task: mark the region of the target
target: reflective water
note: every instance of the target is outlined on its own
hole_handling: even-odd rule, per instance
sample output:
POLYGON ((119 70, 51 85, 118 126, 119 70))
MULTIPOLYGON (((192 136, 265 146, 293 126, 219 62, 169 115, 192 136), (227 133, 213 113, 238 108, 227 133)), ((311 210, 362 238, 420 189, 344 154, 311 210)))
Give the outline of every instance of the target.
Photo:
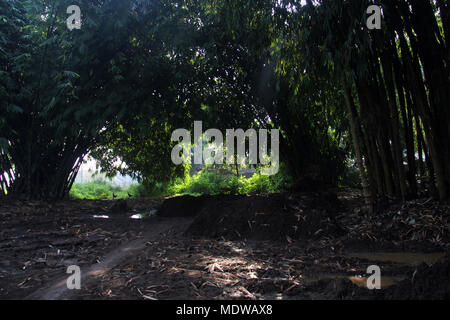
MULTIPOLYGON (((308 276, 303 278, 303 282, 308 283, 316 282, 322 280, 348 279, 354 284, 360 287, 367 288, 367 277, 357 276, 353 276, 334 274, 327 274, 317 274, 312 276, 308 276)), ((405 276, 381 276, 381 288, 384 289, 405 279, 405 276)))
POLYGON ((135 214, 130 217, 132 219, 144 219, 152 216, 156 214, 157 212, 157 210, 151 210, 147 213, 143 213, 135 214))
POLYGON ((410 265, 415 266, 425 263, 428 265, 432 265, 442 258, 445 254, 441 252, 429 253, 423 253, 401 252, 372 252, 370 253, 364 252, 360 253, 351 253, 344 256, 349 257, 361 259, 365 259, 370 261, 391 262, 410 265))
MULTIPOLYGON (((397 283, 407 278, 404 276, 381 276, 381 288, 384 289, 397 283)), ((363 277, 355 276, 353 277, 348 277, 349 280, 354 284, 360 287, 368 288, 367 287, 367 277, 363 277)))
MULTIPOLYGON (((382 263, 388 262, 412 266, 417 266, 423 263, 425 263, 430 266, 434 264, 444 257, 444 253, 440 252, 428 253, 404 252, 361 252, 355 253, 346 254, 344 257, 362 259, 372 261, 376 264, 378 263, 382 268, 382 263)), ((334 274, 320 274, 310 275, 303 278, 303 281, 309 283, 321 280, 344 279, 348 279, 357 286, 367 288, 367 281, 368 277, 364 276, 353 276, 334 274)), ((406 279, 406 276, 384 276, 381 273, 381 288, 384 289, 406 279)))

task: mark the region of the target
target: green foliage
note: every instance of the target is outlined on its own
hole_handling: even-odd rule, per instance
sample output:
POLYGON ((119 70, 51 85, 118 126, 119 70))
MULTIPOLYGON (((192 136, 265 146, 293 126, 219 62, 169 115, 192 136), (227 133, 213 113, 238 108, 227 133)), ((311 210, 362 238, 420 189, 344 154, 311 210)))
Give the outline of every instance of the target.
POLYGON ((73 185, 71 189, 69 194, 71 198, 86 199, 112 199, 114 194, 119 198, 129 198, 128 193, 134 197, 137 193, 138 185, 131 185, 127 190, 119 186, 114 186, 104 180, 99 179, 88 183, 77 183, 73 185))
MULTIPOLYGON (((83 22, 81 30, 67 31, 65 9, 72 1, 26 0, 0 1, 0 191, 40 197, 44 194, 60 197, 67 193, 76 175, 80 160, 88 152, 99 161, 103 172, 112 177, 115 173, 130 174, 141 183, 133 189, 136 195, 155 195, 181 193, 199 194, 276 192, 288 185, 285 173, 269 177, 257 174, 250 178, 220 175, 205 171, 194 177, 186 177, 186 167, 173 165, 170 158, 172 146, 171 133, 178 128, 192 129, 194 120, 202 120, 206 128, 230 129, 235 128, 280 129, 280 159, 294 180, 312 173, 326 184, 355 185, 355 170, 345 164, 353 156, 342 80, 347 79, 355 107, 357 134, 365 138, 360 147, 367 166, 381 163, 377 150, 406 129, 405 123, 419 117, 425 127, 428 116, 420 114, 437 106, 429 124, 446 145, 447 126, 437 124, 447 96, 446 92, 436 92, 431 83, 439 84, 432 74, 446 75, 428 54, 419 40, 435 42, 442 34, 427 38, 417 8, 429 6, 426 1, 381 1, 386 23, 381 31, 370 31, 365 28, 366 8, 372 1, 308 1, 303 7, 299 1, 181 0, 146 0, 76 1, 82 8, 83 22), (414 79, 407 75, 412 67, 421 78, 420 65, 431 85, 421 93, 424 99, 429 92, 434 102, 429 106, 427 101, 401 92, 412 92, 408 86, 414 79), (397 100, 405 105, 405 115, 390 129, 389 120, 397 100), (372 124, 387 136, 378 142, 372 124), (392 84, 392 69, 396 70, 397 83, 392 84), (418 102, 425 102, 425 110, 415 108, 418 102), (401 53, 394 62, 387 59, 395 53, 401 53), (1 175, 7 171, 11 181, 1 175), (417 9, 410 12, 408 3, 417 9)), ((448 21, 443 17, 439 24, 443 31, 448 30, 448 21)), ((448 7, 440 1, 436 1, 440 11, 448 7)), ((439 139, 425 132, 430 143, 439 139)), ((413 138, 409 151, 410 156, 415 154, 413 138)), ((434 52, 443 55, 447 47, 438 48, 434 52)), ((397 163, 403 164, 399 147, 397 163)), ((437 41, 442 47, 446 41, 437 41)))
MULTIPOLYGON (((298 53, 297 48, 303 45, 296 42, 297 28, 286 28, 286 21, 299 22, 298 16, 303 17, 303 11, 297 16, 280 2, 277 6, 271 1, 244 2, 236 1, 215 1, 213 5, 206 1, 193 2, 183 2, 183 9, 172 14, 192 23, 184 26, 178 22, 172 27, 176 30, 189 28, 189 37, 173 46, 172 62, 180 66, 175 76, 176 87, 162 80, 165 86, 158 85, 159 102, 165 107, 155 120, 156 115, 142 115, 121 121, 120 125, 104 133, 98 147, 94 151, 94 156, 100 160, 105 171, 113 173, 119 169, 112 165, 118 157, 129 165, 121 172, 133 175, 152 188, 156 181, 168 182, 183 175, 182 168, 172 166, 170 160, 170 131, 180 127, 191 129, 194 120, 203 120, 204 126, 221 129, 236 128, 256 128, 281 129, 281 157, 288 167, 292 176, 299 177, 318 166, 319 176, 328 183, 337 183, 339 175, 343 174, 345 158, 348 154, 348 144, 343 143, 343 134, 347 129, 347 123, 343 114, 343 99, 335 83, 329 81, 329 70, 320 60, 322 55, 317 55, 317 61, 312 61, 310 56, 303 58, 303 52, 298 53), (303 74, 306 69, 313 74, 303 74), (195 24, 200 19, 202 26, 195 24)), ((198 183, 192 183, 192 193, 208 191, 216 194, 221 182, 209 177, 201 177, 198 183), (214 184, 216 189, 206 187, 214 184)), ((165 66, 164 70, 171 70, 172 66, 165 66)))
MULTIPOLYGON (((194 120, 202 120, 206 126, 220 129, 237 128, 276 128, 282 131, 281 154, 292 176, 300 176, 314 164, 318 164, 323 176, 330 180, 339 174, 339 166, 344 160, 337 135, 347 127, 340 120, 339 99, 335 99, 337 89, 327 82, 327 68, 321 68, 315 77, 300 76, 310 57, 302 58, 293 44, 298 30, 287 28, 286 22, 298 17, 282 3, 265 0, 251 2, 233 1, 205 1, 163 0, 149 1, 121 0, 103 1, 81 0, 76 2, 82 9, 83 20, 81 30, 69 31, 66 26, 68 0, 19 0, 2 2, 1 7, 6 20, 0 19, 1 40, 5 42, 0 53, 0 70, 8 70, 0 82, 0 124, 1 172, 12 170, 11 193, 25 193, 32 197, 62 197, 68 192, 82 158, 88 152, 99 161, 103 172, 110 176, 120 173, 129 174, 141 181, 140 193, 157 194, 170 189, 170 182, 185 174, 185 168, 171 164, 171 132, 179 127, 191 128, 194 120)), ((184 192, 201 193, 219 193, 222 188, 230 188, 235 192, 270 192, 274 178, 261 177, 247 182, 230 178, 225 181, 205 173, 188 184, 183 179, 184 192)), ((5 179, 0 176, 0 187, 5 190, 5 179)))
MULTIPOLYGON (((150 159, 153 166, 146 166, 150 161, 138 156, 134 172, 152 167, 154 171, 140 172, 150 177, 155 172, 161 180, 176 170, 167 165, 169 159, 160 156, 162 150, 168 150, 171 126, 167 124, 169 118, 173 118, 179 106, 179 99, 185 98, 179 94, 183 87, 183 81, 173 81, 183 75, 181 63, 168 55, 172 46, 180 46, 190 31, 182 28, 189 25, 177 22, 183 20, 176 14, 183 14, 182 10, 170 15, 176 5, 164 0, 152 1, 115 0, 105 1, 80 0, 76 2, 82 9, 82 29, 69 31, 66 26, 66 8, 73 3, 65 0, 49 1, 12 0, 1 2, 0 37, 0 70, 8 76, 0 76, 0 173, 11 171, 9 180, 0 174, 0 191, 16 194, 27 194, 30 198, 51 197, 62 197, 68 192, 77 172, 79 162, 90 150, 100 148, 100 153, 106 154, 111 148, 116 154, 103 162, 106 172, 111 173, 113 164, 106 162, 120 154, 128 160, 138 147, 144 154, 150 149, 156 156, 150 159), (130 144, 127 133, 120 129, 130 130, 136 128, 140 137, 151 138, 142 143, 130 144), (128 147, 119 148, 108 140, 112 133, 119 132, 120 138, 114 140, 122 143, 128 143, 128 147)), ((184 113, 178 113, 180 120, 184 113)), ((182 56, 181 61, 189 59, 182 56)))
POLYGON ((139 184, 130 186, 130 188, 129 192, 135 197, 148 197, 161 196, 165 196, 169 195, 168 191, 169 183, 167 183, 157 182, 153 184, 149 184, 149 183, 144 182, 139 184))
POLYGON ((206 194, 214 195, 219 194, 259 194, 280 192, 289 188, 292 183, 291 179, 283 169, 274 176, 262 175, 258 172, 248 178, 242 175, 238 177, 234 175, 225 175, 214 172, 210 172, 203 170, 191 177, 188 175, 183 179, 179 178, 171 185, 166 188, 166 193, 171 195, 180 194, 189 194, 193 195, 206 194))
POLYGON ((188 175, 183 178, 176 178, 173 183, 165 183, 159 182, 151 185, 143 183, 137 184, 132 184, 129 188, 125 189, 118 186, 113 186, 105 180, 98 179, 92 182, 74 184, 70 192, 70 197, 81 199, 112 199, 114 193, 118 198, 128 198, 130 194, 133 198, 146 197, 190 194, 188 195, 198 195, 207 194, 211 195, 226 194, 263 194, 281 192, 288 189, 292 183, 291 178, 282 170, 277 174, 272 176, 262 175, 258 172, 248 178, 244 176, 226 175, 204 170, 191 177, 188 175))
MULTIPOLYGON (((292 179, 286 171, 286 167, 282 164, 280 172, 272 176, 262 175, 258 172, 247 179, 245 176, 225 175, 214 172, 210 172, 203 170, 191 177, 188 175, 183 178, 177 178, 171 183, 158 182, 152 185, 143 183, 133 184, 125 189, 118 186, 113 186, 105 180, 100 179, 87 183, 75 183, 70 191, 70 197, 81 199, 111 199, 114 193, 119 198, 128 198, 130 194, 133 198, 180 195, 185 194, 196 195, 207 194, 211 195, 224 194, 262 194, 282 192, 288 190, 292 185, 292 179)), ((343 175, 339 178, 339 186, 344 187, 360 187, 359 174, 354 164, 349 164, 347 169, 343 175)))

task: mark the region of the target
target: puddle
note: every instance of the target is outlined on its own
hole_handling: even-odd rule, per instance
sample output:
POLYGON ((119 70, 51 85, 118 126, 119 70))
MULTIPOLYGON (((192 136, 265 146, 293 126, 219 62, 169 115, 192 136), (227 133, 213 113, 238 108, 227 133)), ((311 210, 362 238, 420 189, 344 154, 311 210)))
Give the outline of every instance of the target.
MULTIPOLYGON (((365 259, 366 260, 378 262, 386 262, 402 264, 413 266, 417 266, 423 263, 425 263, 430 266, 434 264, 444 257, 445 253, 441 252, 427 253, 397 252, 362 252, 358 253, 350 253, 343 256, 349 258, 365 259)), ((303 280, 306 283, 311 283, 323 280, 329 281, 335 279, 348 279, 354 284, 360 287, 367 288, 367 281, 368 277, 362 276, 351 276, 340 274, 330 274, 322 273, 324 274, 309 275, 304 277, 303 280)), ((384 289, 396 284, 401 281, 406 279, 406 276, 385 276, 381 275, 381 288, 384 289)))
MULTIPOLYGON (((353 253, 345 255, 345 257, 362 259, 379 262, 390 262, 409 265, 410 266, 417 266, 423 263, 430 265, 432 265, 444 257, 445 254, 441 252, 429 253, 392 252, 373 252, 371 253, 364 252, 360 253, 353 253)), ((353 276, 334 274, 320 274, 309 276, 304 278, 304 281, 308 283, 315 282, 321 280, 346 279, 350 280, 354 284, 360 287, 367 288, 367 281, 368 277, 360 276, 353 276)), ((406 276, 381 276, 381 288, 384 289, 389 287, 401 281, 406 279, 406 276)))
POLYGON ((371 261, 390 262, 405 264, 412 266, 416 266, 425 263, 428 265, 432 265, 444 257, 444 253, 440 252, 434 253, 420 253, 398 252, 374 252, 372 253, 353 253, 345 255, 345 257, 364 259, 371 261))
MULTIPOLYGON (((367 277, 357 276, 352 276, 336 274, 318 274, 318 275, 303 277, 303 281, 307 283, 311 283, 323 280, 347 279, 354 284, 358 286, 358 287, 367 288, 367 277)), ((381 289, 387 288, 407 278, 403 276, 381 276, 381 289)))
POLYGON ((100 219, 109 219, 109 216, 105 215, 93 215, 93 218, 100 219))
POLYGON ((151 211, 147 213, 143 213, 135 214, 129 217, 132 219, 143 219, 148 218, 155 215, 157 212, 157 210, 149 210, 151 211))
MULTIPOLYGON (((401 281, 406 279, 406 277, 398 276, 381 276, 381 289, 384 289, 393 285, 401 281)), ((368 288, 367 287, 367 279, 369 278, 363 277, 359 277, 356 276, 352 277, 347 277, 352 283, 360 287, 368 288)))
MULTIPOLYGON (((145 219, 155 215, 157 212, 157 210, 151 210, 148 212, 142 213, 138 213, 131 216, 128 218, 135 219, 145 219)), ((107 215, 93 215, 92 217, 95 219, 108 219, 111 218, 107 215)))

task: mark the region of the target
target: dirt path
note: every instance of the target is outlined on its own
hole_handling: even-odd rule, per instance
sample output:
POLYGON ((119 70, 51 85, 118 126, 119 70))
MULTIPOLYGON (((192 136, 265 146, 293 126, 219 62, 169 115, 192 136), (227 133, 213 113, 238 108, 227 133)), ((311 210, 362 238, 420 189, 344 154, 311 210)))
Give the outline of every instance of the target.
POLYGON ((450 258, 443 253, 450 250, 449 205, 422 199, 402 204, 389 205, 375 216, 369 216, 360 210, 358 204, 348 205, 358 197, 351 193, 342 196, 344 207, 328 194, 303 193, 284 195, 226 196, 168 199, 143 199, 129 200, 128 212, 112 212, 115 201, 69 201, 58 203, 24 202, 0 204, 0 299, 90 299, 148 299, 152 300, 193 299, 365 299, 448 299, 450 290, 450 258), (373 292, 366 288, 367 267, 374 264, 380 267, 382 276, 381 283, 386 289, 373 292), (69 276, 66 272, 68 265, 78 265, 81 269, 81 290, 68 290, 66 284, 69 276), (158 209, 157 217, 150 213, 158 209))
MULTIPOLYGON (((129 259, 133 259, 137 255, 144 249, 148 243, 157 239, 168 232, 175 233, 183 232, 192 220, 187 218, 158 218, 154 217, 151 226, 151 231, 149 231, 137 239, 124 244, 113 250, 104 256, 99 263, 91 265, 88 269, 81 270, 81 286, 91 285, 100 279, 99 278, 107 274, 111 269, 129 259)), ((69 299, 76 295, 76 291, 68 290, 66 283, 69 274, 55 280, 49 285, 37 290, 25 298, 27 300, 46 300, 69 299)))

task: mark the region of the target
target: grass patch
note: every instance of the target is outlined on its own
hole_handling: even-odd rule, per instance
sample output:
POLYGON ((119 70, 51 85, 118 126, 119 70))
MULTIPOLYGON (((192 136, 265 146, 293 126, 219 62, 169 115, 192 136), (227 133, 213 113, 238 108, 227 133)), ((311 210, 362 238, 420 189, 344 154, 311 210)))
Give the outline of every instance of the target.
POLYGON ((69 197, 80 199, 112 199, 114 194, 119 198, 129 198, 128 193, 135 197, 137 185, 132 185, 128 188, 123 188, 119 186, 110 185, 107 181, 101 180, 96 180, 88 183, 77 183, 73 185, 69 193, 69 197))

